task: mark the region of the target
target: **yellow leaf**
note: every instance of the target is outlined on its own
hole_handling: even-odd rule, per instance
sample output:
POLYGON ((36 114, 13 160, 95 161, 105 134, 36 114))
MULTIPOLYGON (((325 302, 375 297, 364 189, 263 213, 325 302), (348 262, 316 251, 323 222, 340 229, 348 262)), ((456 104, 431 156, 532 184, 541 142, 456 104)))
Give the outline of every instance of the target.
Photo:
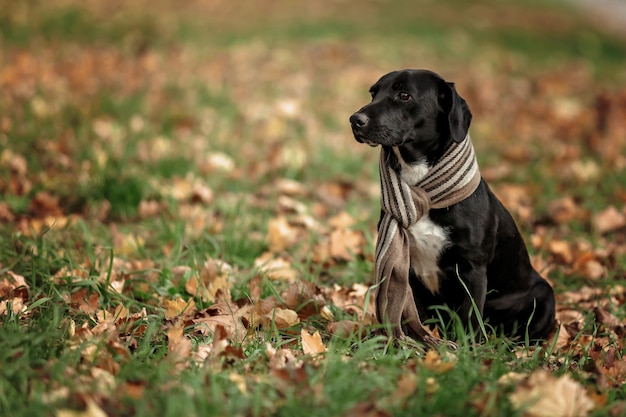
POLYGON ((318 331, 314 331, 316 332, 311 335, 304 329, 301 330, 302 347, 304 354, 311 355, 322 353, 327 351, 327 349, 324 345, 322 341, 321 337, 318 331))
POLYGON ((193 300, 186 301, 179 297, 175 299, 171 300, 167 299, 164 303, 166 308, 166 318, 171 318, 179 315, 184 313, 188 313, 195 309, 195 304, 193 300))
POLYGON ((429 350, 426 354, 423 360, 423 363, 426 368, 432 371, 439 373, 443 373, 447 372, 453 368, 456 364, 457 360, 456 356, 451 353, 445 352, 445 358, 440 355, 437 351, 433 350, 429 350))

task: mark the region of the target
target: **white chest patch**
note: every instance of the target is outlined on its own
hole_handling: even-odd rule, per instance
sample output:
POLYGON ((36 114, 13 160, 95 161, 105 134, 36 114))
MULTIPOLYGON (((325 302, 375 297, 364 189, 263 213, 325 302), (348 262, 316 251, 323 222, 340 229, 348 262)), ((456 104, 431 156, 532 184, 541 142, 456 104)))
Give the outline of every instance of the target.
POLYGON ((428 216, 424 216, 418 222, 411 226, 409 230, 414 239, 411 243, 411 266, 416 274, 425 286, 434 294, 438 292, 439 288, 439 270, 438 263, 439 257, 442 252, 449 244, 448 233, 445 229, 431 221, 428 216))
POLYGON ((398 148, 393 146, 393 150, 398 160, 401 167, 400 175, 405 182, 410 185, 415 185, 422 179, 426 176, 430 167, 428 165, 425 161, 419 161, 413 164, 407 164, 403 159, 398 148))

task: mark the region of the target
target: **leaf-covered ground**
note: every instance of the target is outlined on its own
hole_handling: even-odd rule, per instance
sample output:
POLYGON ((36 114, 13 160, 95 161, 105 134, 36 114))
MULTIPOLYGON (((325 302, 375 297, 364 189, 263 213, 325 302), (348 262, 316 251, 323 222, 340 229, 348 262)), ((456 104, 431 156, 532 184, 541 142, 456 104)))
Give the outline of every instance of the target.
POLYGON ((195 1, 78 2, 58 0, 41 3, 0 0, 0 416, 296 415, 345 416, 438 415, 617 416, 626 414, 626 310, 626 76, 623 69, 626 42, 570 10, 548 3, 375 1, 259 2, 195 1), (559 327, 549 341, 539 346, 520 346, 493 335, 480 346, 461 340, 458 352, 420 351, 388 345, 373 317, 373 253, 379 204, 377 150, 354 142, 346 119, 368 100, 368 88, 382 73, 405 67, 433 69, 454 82, 474 113, 471 131, 482 173, 519 223, 536 266, 557 291, 559 327))

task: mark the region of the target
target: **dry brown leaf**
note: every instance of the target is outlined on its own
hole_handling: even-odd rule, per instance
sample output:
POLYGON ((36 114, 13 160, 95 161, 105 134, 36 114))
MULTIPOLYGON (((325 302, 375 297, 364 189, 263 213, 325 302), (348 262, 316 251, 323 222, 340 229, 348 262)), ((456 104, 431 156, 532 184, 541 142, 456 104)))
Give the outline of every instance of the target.
POLYGON ((457 362, 457 358, 454 354, 447 352, 443 356, 438 352, 434 350, 429 350, 426 354, 422 361, 423 365, 428 369, 437 373, 444 373, 449 371, 455 366, 457 362))
POLYGON ((326 346, 322 342, 321 336, 317 330, 313 334, 309 334, 305 329, 302 329, 301 332, 302 348, 305 355, 315 355, 326 352, 327 350, 326 346))
POLYGON ((285 304, 289 309, 296 310, 300 318, 304 320, 305 319, 312 315, 318 314, 326 304, 325 300, 321 294, 319 288, 313 283, 309 281, 298 280, 291 283, 285 292, 283 292, 281 296, 285 304))
POLYGON ((274 256, 271 252, 266 252, 254 261, 254 266, 270 280, 285 281, 295 281, 299 275, 297 271, 293 269, 290 262, 284 258, 274 256))
POLYGON ((550 202, 547 209, 549 218, 556 224, 564 224, 574 220, 584 218, 584 210, 576 203, 572 197, 567 196, 550 202))
POLYGON ((514 408, 518 410, 523 409, 527 417, 585 417, 594 409, 594 404, 587 394, 583 386, 566 375, 557 378, 543 370, 536 370, 525 381, 519 384, 513 393, 508 396, 514 408))
POLYGON ((362 255, 364 250, 366 241, 362 233, 360 232, 347 229, 334 229, 330 235, 330 242, 329 253, 331 257, 339 260, 343 260, 347 261, 352 260, 356 256, 362 255))
POLYGON ((572 248, 569 242, 562 240, 553 239, 548 242, 547 247, 548 251, 555 257, 556 261, 562 264, 570 264, 574 261, 574 256, 572 248))
POLYGON ((558 322, 556 330, 546 344, 549 346, 554 346, 555 349, 559 350, 568 347, 573 339, 572 335, 568 332, 564 325, 558 322))
POLYGON ((269 329, 275 326, 278 329, 286 329, 291 327, 295 325, 300 322, 298 315, 295 311, 288 309, 280 308, 276 308, 271 311, 262 315, 258 319, 258 323, 264 328, 269 329))
POLYGON ((12 222, 16 219, 14 215, 11 211, 9 204, 4 202, 0 202, 0 221, 5 222, 12 222))
POLYGON ((524 185, 510 184, 502 184, 495 188, 494 187, 494 192, 508 210, 515 215, 523 222, 529 221, 532 215, 532 204, 531 191, 530 187, 524 185))
POLYGON ((327 325, 328 332, 335 336, 339 337, 346 338, 356 335, 362 335, 363 331, 362 325, 357 322, 349 320, 341 320, 336 322, 332 322, 327 325))
POLYGON ((11 271, 6 272, 6 277, 0 280, 0 298, 5 298, 9 297, 13 295, 22 295, 27 297, 27 292, 29 288, 23 276, 16 274, 11 271))
POLYGON ((329 239, 323 239, 312 247, 312 261, 317 264, 324 264, 328 263, 331 259, 330 248, 330 243, 329 239))
POLYGON ((594 230, 598 233, 603 234, 612 232, 622 228, 626 227, 626 214, 617 210, 617 208, 611 205, 602 211, 593 216, 592 223, 594 230))
POLYGON ((418 382, 415 374, 408 372, 402 374, 398 382, 396 389, 394 393, 394 399, 404 400, 412 396, 415 392, 417 388, 418 382))
POLYGON ((6 315, 9 310, 16 314, 25 310, 25 306, 22 298, 16 297, 9 300, 0 300, 0 315, 6 315))
POLYGON ((574 291, 569 291, 559 294, 558 299, 563 303, 578 304, 582 302, 596 301, 605 296, 603 289, 596 287, 584 286, 574 291))
POLYGON ((32 200, 30 205, 29 210, 35 217, 61 217, 63 214, 63 212, 59 205, 59 198, 45 191, 39 191, 32 200))
POLYGON ((242 341, 247 333, 245 327, 240 318, 232 315, 218 315, 216 316, 210 316, 197 319, 193 321, 197 326, 197 328, 203 335, 213 335, 213 334, 218 326, 223 326, 227 331, 230 339, 237 341, 242 341))
POLYGON ((216 172, 214 171, 227 173, 233 171, 235 167, 235 163, 233 159, 228 155, 222 152, 211 152, 207 155, 205 163, 201 166, 201 171, 216 172))
POLYGON ((196 309, 194 301, 192 299, 188 300, 185 300, 180 297, 173 299, 166 299, 164 302, 164 307, 166 308, 165 317, 168 318, 172 318, 182 314, 190 314, 196 309))
POLYGON ((93 291, 89 291, 85 288, 82 288, 77 291, 71 294, 70 302, 72 307, 80 310, 90 314, 96 313, 98 311, 100 304, 100 296, 97 292, 93 291))
POLYGON ((282 348, 278 350, 272 347, 270 343, 266 343, 266 356, 268 357, 270 369, 277 369, 292 368, 300 363, 294 354, 294 350, 282 348))
POLYGON ((267 236, 269 248, 271 252, 279 252, 284 250, 297 243, 301 237, 300 228, 291 224, 284 215, 270 219, 268 226, 268 234, 267 236))
POLYGON ((328 220, 328 224, 335 229, 348 229, 355 224, 355 220, 348 212, 343 211, 338 214, 332 217, 328 220))
POLYGON ((304 195, 308 192, 308 188, 302 183, 292 179, 282 178, 278 178, 274 183, 275 188, 280 194, 289 196, 294 197, 300 197, 304 195))
POLYGON ((190 276, 185 283, 185 289, 187 293, 208 302, 214 302, 221 296, 229 298, 231 282, 234 269, 230 264, 218 259, 208 259, 203 265, 199 272, 199 276, 190 276))

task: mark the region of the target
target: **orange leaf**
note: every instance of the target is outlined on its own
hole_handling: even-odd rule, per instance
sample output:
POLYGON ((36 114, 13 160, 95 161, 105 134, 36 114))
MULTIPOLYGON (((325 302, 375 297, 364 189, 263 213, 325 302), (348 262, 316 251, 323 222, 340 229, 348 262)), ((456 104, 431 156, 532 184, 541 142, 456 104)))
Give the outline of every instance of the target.
POLYGON ((326 352, 327 350, 323 343, 320 335, 318 331, 314 331, 316 332, 311 335, 304 329, 301 330, 302 347, 304 354, 310 355, 314 355, 326 352))
POLYGON ((166 318, 172 318, 179 315, 184 313, 188 314, 196 308, 193 300, 186 301, 178 296, 177 298, 172 300, 168 299, 164 302, 166 308, 166 312, 165 314, 166 318))

